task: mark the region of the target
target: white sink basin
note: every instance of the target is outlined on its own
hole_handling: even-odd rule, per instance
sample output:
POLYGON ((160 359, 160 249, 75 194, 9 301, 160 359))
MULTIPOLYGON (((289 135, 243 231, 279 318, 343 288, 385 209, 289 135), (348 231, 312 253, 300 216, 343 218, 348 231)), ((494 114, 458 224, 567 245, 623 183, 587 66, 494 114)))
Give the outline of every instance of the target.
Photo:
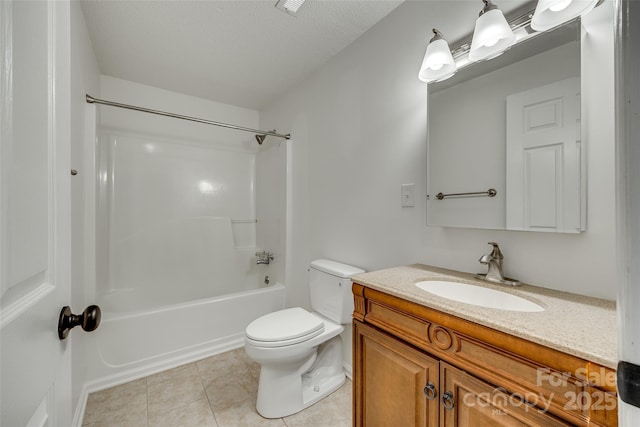
POLYGON ((444 298, 467 304, 510 311, 529 312, 537 312, 544 311, 544 308, 537 304, 526 299, 507 293, 491 289, 473 285, 456 282, 444 281, 422 281, 415 284, 425 291, 444 298))

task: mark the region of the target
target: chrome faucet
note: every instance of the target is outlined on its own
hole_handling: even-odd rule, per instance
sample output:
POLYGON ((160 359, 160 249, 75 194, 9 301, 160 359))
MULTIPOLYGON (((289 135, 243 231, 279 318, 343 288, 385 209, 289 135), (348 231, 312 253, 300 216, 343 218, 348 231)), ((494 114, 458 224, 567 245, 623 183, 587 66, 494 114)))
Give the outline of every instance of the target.
POLYGON ((273 253, 265 251, 258 251, 254 254, 257 258, 256 264, 260 265, 261 264, 266 264, 266 265, 270 264, 270 262, 274 260, 274 256, 273 253))
POLYGON ((504 257, 497 243, 493 242, 489 242, 488 244, 493 245, 492 253, 483 255, 479 260, 480 263, 487 265, 488 269, 487 274, 478 274, 474 277, 484 280, 496 283, 517 286, 521 284, 519 281, 507 278, 504 277, 502 268, 503 266, 503 261, 504 257))

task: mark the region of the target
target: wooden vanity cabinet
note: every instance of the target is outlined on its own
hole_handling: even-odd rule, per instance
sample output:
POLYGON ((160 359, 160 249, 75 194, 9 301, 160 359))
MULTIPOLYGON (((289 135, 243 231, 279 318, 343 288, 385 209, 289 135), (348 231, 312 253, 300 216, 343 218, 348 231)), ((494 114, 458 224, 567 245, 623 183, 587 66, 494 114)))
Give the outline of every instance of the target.
POLYGON ((437 426, 439 405, 438 391, 439 385, 439 361, 373 328, 355 321, 354 326, 354 339, 359 357, 359 361, 355 366, 354 379, 355 390, 367 391, 363 393, 356 393, 355 397, 358 401, 355 405, 358 410, 353 413, 355 426, 379 427, 388 426, 437 426))
POLYGON ((617 426, 617 403, 614 384, 590 381, 596 378, 615 376, 615 371, 554 350, 357 284, 353 286, 355 306, 353 328, 353 372, 354 398, 353 423, 355 427, 403 426, 455 427, 506 426, 617 426), (599 371, 600 376, 588 374, 599 371))
POLYGON ((427 355, 408 345, 358 321, 354 321, 354 338, 359 359, 354 372, 355 384, 354 425, 370 427, 415 426, 477 427, 524 426, 566 426, 570 425, 523 402, 514 399, 508 394, 454 367, 427 355))
MULTIPOLYGON (((440 379, 443 393, 451 393, 449 398, 442 401, 441 419, 439 425, 443 427, 477 427, 546 426, 550 427, 571 425, 507 393, 503 389, 495 387, 444 362, 441 362, 440 371, 440 379)), ((429 426, 436 426, 439 424, 429 424, 429 426)))

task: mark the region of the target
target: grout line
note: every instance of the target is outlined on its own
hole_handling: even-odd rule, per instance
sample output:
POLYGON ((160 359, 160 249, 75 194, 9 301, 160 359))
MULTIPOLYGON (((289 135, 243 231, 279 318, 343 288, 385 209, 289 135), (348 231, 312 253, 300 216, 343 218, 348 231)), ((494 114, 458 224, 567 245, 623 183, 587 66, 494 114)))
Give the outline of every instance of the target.
POLYGON ((216 417, 215 413, 211 404, 211 401, 206 389, 202 375, 202 373, 199 367, 197 362, 194 362, 199 379, 204 391, 205 396, 207 400, 208 406, 209 404, 209 409, 211 413, 215 423, 217 427, 221 426, 220 425, 216 417))
POLYGON ((146 421, 147 427, 151 427, 149 425, 150 420, 149 419, 149 401, 148 382, 148 377, 146 377, 144 378, 145 382, 145 390, 146 410, 146 421))

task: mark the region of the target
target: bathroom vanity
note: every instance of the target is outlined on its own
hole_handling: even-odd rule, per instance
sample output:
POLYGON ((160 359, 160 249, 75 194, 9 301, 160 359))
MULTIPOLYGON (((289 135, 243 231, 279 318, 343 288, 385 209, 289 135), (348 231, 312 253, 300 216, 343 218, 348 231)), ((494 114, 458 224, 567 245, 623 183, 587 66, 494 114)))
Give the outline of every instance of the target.
POLYGON ((616 316, 613 302, 526 285, 511 288, 477 281, 472 275, 421 265, 414 265, 361 274, 353 278, 354 309, 353 342, 354 426, 567 426, 617 426, 617 401, 615 381, 616 351, 616 316), (473 303, 462 303, 427 292, 415 284, 427 281, 446 281, 492 289, 528 300, 544 310, 538 311, 517 311, 491 308, 473 303))

